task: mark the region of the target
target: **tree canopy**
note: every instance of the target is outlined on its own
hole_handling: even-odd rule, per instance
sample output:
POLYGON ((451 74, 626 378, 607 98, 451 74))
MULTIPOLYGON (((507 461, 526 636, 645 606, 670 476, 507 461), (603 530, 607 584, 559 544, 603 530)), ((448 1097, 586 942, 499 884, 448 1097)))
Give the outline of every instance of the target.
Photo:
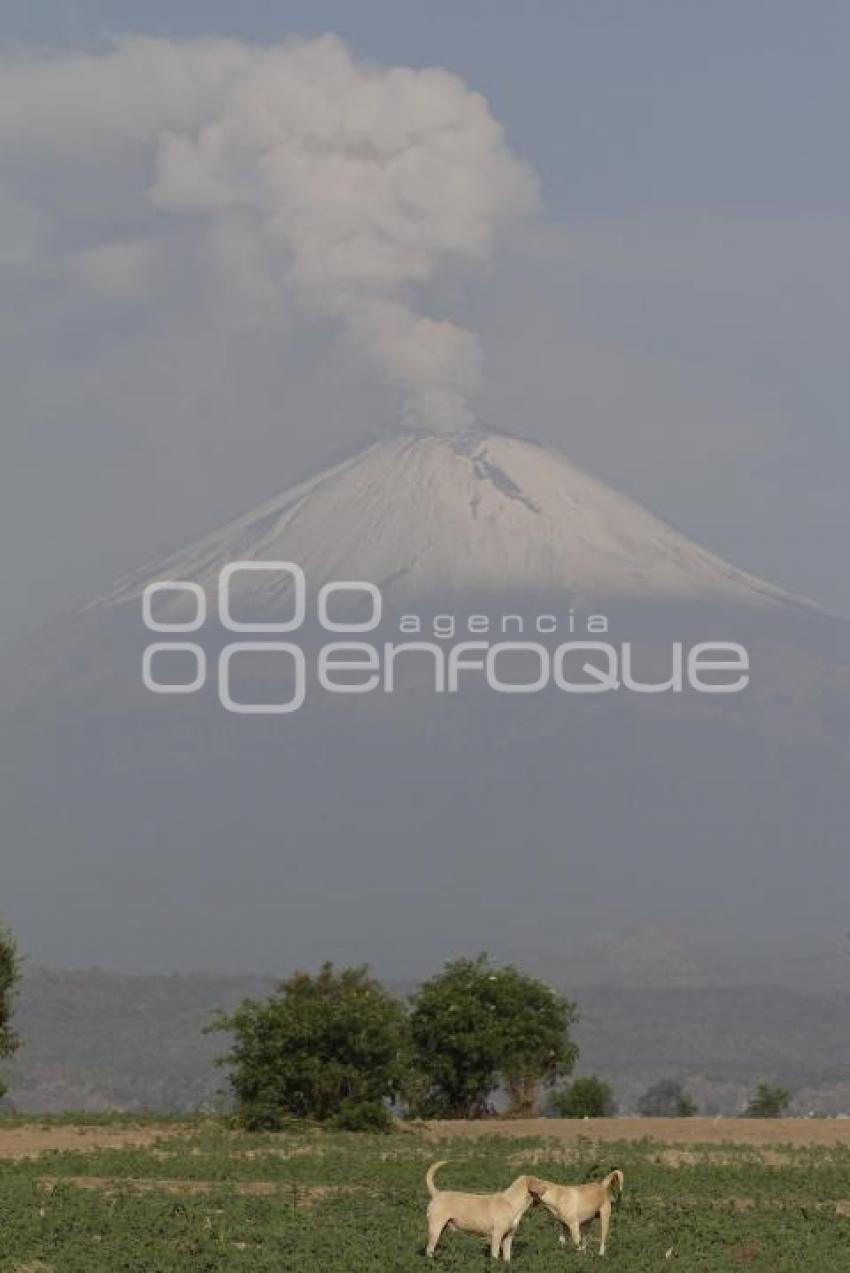
POLYGON ((744 1113, 744 1117, 753 1118, 773 1119, 783 1117, 791 1101, 791 1092, 784 1088, 765 1082, 759 1082, 753 1095, 744 1113))
POLYGON ((411 1102, 415 1112, 429 1116, 476 1118, 490 1112, 493 1093, 502 1084, 508 1091, 513 1113, 532 1113, 540 1086, 570 1074, 579 1052, 569 1033, 577 1018, 575 1005, 541 982, 510 966, 496 967, 484 953, 475 959, 463 958, 449 962, 413 996, 410 1024, 418 1088, 411 1102))
MULTIPOLYGON (((14 1008, 15 989, 20 975, 20 964, 16 945, 10 933, 4 928, 0 927, 0 1059, 6 1059, 12 1055, 18 1047, 18 1039, 10 1024, 14 1008)), ((6 1087, 0 1078, 0 1098, 4 1095, 6 1087)))
POLYGON ((697 1106, 686 1092, 681 1082, 674 1079, 664 1079, 651 1086, 641 1098, 638 1104, 638 1112, 642 1117, 681 1118, 693 1116, 697 1111, 697 1106))
POLYGON ((390 1121, 383 1102, 396 1094, 401 1086, 406 1054, 407 1035, 405 1006, 369 975, 367 967, 346 968, 338 972, 327 962, 315 976, 300 971, 281 984, 276 993, 263 1001, 245 1000, 232 1015, 219 1014, 211 1028, 230 1032, 234 1037, 233 1048, 221 1061, 230 1067, 229 1079, 243 1123, 254 1128, 276 1128, 290 1118, 310 1118, 351 1127, 390 1121))

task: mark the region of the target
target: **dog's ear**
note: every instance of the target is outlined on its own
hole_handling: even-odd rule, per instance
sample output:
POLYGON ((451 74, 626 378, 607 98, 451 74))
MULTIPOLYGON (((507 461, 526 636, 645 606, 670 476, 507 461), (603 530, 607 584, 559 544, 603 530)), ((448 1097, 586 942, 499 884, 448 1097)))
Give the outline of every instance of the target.
POLYGON ((545 1182, 534 1176, 526 1176, 526 1186, 529 1192, 535 1197, 540 1197, 545 1191, 546 1186, 545 1182))

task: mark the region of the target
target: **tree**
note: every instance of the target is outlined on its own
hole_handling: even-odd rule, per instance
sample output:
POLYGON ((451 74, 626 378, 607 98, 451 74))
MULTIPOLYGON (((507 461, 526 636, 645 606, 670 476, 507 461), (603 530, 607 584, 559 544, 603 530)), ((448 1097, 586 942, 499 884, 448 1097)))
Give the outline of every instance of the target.
POLYGON ((611 1086, 596 1076, 588 1076, 577 1079, 568 1087, 553 1094, 551 1108, 558 1117, 572 1119, 613 1117, 618 1111, 611 1086))
POLYGON ((791 1093, 787 1089, 764 1082, 759 1082, 754 1093, 744 1113, 745 1118, 776 1119, 783 1117, 791 1101, 791 1093))
POLYGON ((338 972, 327 962, 316 976, 300 971, 287 980, 266 1001, 245 1000, 232 1015, 219 1014, 210 1029, 232 1032, 235 1041, 231 1052, 219 1062, 231 1066, 229 1078, 243 1123, 252 1128, 278 1128, 289 1118, 311 1118, 319 1121, 338 1120, 341 1127, 389 1125, 391 1120, 384 1103, 400 1090, 407 1053, 407 1023, 405 1007, 369 975, 366 967, 351 967, 338 972))
POLYGON ((426 982, 412 999, 411 1032, 418 1087, 410 1102, 416 1114, 476 1119, 491 1111, 490 1097, 501 1083, 510 1095, 512 1114, 533 1112, 539 1087, 570 1073, 579 1053, 569 1034, 577 1017, 575 1005, 542 983, 510 966, 496 968, 484 953, 476 959, 461 958, 446 964, 444 970, 426 982))
POLYGON ((638 1104, 638 1112, 643 1117, 670 1118, 684 1118, 693 1116, 697 1111, 697 1106, 687 1094, 681 1082, 671 1079, 665 1079, 658 1082, 650 1087, 641 1098, 638 1104))
MULTIPOLYGON (((0 1059, 6 1059, 14 1054, 18 1046, 18 1039, 10 1024, 14 1008, 15 989, 20 975, 20 963, 16 945, 11 935, 6 929, 0 928, 0 1059)), ((5 1094, 6 1087, 0 1078, 0 1099, 5 1094)))

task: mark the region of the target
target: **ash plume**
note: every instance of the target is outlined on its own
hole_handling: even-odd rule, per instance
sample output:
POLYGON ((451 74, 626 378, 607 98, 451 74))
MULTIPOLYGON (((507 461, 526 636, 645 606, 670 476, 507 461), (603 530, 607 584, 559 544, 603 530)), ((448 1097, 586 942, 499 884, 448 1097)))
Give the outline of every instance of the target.
POLYGON ((255 53, 201 128, 167 135, 160 140, 153 200, 161 209, 206 215, 214 228, 232 222, 265 248, 281 287, 291 292, 302 315, 337 322, 350 346, 366 357, 381 376, 401 390, 406 421, 413 426, 449 433, 472 422, 470 402, 481 384, 481 353, 475 333, 448 320, 425 315, 418 305, 421 289, 445 263, 474 263, 486 260, 499 226, 534 209, 536 198, 535 180, 510 152, 484 98, 442 69, 378 68, 357 63, 337 37, 325 36, 255 53))
POLYGON ((67 261, 70 279, 119 296, 142 290, 138 264, 149 250, 150 223, 141 244, 127 234, 112 242, 90 241, 104 218, 97 201, 106 196, 132 226, 142 208, 156 211, 153 234, 168 235, 168 224, 188 229, 193 249, 206 256, 208 275, 252 308, 258 321, 284 316, 289 323, 328 322, 350 349, 398 392, 407 424, 437 432, 453 432, 471 422, 471 401, 482 383, 481 352, 476 333, 429 309, 429 287, 445 268, 476 267, 487 260, 499 231, 537 207, 537 186, 531 171, 511 153, 485 99, 443 68, 382 67, 356 60, 338 37, 329 35, 264 47, 231 40, 174 41, 132 35, 99 52, 0 57, 0 86, 10 108, 0 120, 0 157, 13 175, 47 159, 61 171, 77 171, 84 193, 77 203, 93 208, 82 249, 67 261))

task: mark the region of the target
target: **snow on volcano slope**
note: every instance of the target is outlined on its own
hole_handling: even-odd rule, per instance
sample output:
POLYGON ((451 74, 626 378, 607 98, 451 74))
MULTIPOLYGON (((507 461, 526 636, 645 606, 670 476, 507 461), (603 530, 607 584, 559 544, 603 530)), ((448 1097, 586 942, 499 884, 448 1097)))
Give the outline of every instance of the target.
MULTIPOLYGON (((381 441, 287 491, 159 564, 123 581, 104 601, 112 604, 139 597, 146 583, 156 579, 192 580, 211 590, 223 565, 237 560, 287 560, 301 565, 312 588, 331 579, 372 581, 393 599, 524 591, 548 595, 567 595, 578 603, 625 598, 659 598, 755 605, 802 604, 798 599, 724 562, 552 450, 508 436, 480 431, 463 438, 408 434, 381 441)), ((266 572, 238 576, 257 604, 273 600, 282 578, 266 572)))

